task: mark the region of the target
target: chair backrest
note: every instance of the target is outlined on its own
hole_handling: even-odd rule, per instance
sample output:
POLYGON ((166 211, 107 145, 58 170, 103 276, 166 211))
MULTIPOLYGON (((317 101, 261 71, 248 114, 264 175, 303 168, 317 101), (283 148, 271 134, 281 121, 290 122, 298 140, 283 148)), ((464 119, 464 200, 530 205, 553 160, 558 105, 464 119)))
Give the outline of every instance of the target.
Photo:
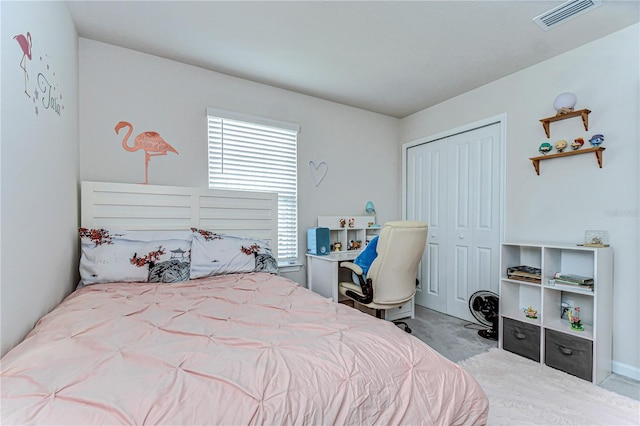
POLYGON ((367 275, 372 281, 373 291, 373 302, 383 304, 402 303, 412 298, 416 291, 416 282, 418 266, 425 248, 427 236, 427 223, 415 221, 392 221, 385 224, 380 234, 377 247, 377 256, 371 265, 367 275))

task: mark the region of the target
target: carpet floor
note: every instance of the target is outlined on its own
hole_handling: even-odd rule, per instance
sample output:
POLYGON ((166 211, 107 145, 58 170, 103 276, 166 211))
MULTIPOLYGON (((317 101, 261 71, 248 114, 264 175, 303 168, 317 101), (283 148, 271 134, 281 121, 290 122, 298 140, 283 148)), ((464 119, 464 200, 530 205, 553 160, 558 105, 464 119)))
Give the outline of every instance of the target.
MULTIPOLYGON (((413 330, 413 335, 418 338, 449 359, 455 362, 462 361, 489 350, 498 346, 498 342, 485 339, 479 336, 477 331, 478 325, 416 305, 415 314, 415 319, 405 320, 413 330)), ((603 388, 634 399, 640 401, 640 381, 616 374, 612 374, 598 385, 603 388)))
POLYGON ((640 402, 604 389, 589 382, 508 352, 495 348, 458 363, 477 379, 490 400, 489 425, 640 425, 640 402))

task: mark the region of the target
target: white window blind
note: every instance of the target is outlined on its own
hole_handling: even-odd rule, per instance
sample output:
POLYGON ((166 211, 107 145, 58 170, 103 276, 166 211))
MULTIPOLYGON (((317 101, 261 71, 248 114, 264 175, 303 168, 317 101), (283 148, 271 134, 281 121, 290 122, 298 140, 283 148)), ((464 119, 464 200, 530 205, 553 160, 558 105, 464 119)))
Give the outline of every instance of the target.
POLYGON ((284 262, 296 260, 298 255, 297 222, 297 135, 300 127, 294 124, 264 119, 216 109, 207 108, 208 124, 208 148, 209 188, 255 191, 278 192, 278 260, 284 262))

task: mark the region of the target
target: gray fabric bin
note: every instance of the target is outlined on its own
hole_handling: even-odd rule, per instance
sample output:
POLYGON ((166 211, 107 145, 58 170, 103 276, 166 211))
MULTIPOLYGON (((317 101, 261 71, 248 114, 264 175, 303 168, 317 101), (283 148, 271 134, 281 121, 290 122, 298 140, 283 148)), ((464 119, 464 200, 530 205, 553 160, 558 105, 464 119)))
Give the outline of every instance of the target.
POLYGON ((533 360, 540 363, 540 326, 525 323, 507 318, 503 318, 503 349, 533 360))
POLYGON ((588 381, 592 381, 593 361, 593 342, 589 340, 560 332, 545 329, 545 364, 549 366, 563 371, 588 381))

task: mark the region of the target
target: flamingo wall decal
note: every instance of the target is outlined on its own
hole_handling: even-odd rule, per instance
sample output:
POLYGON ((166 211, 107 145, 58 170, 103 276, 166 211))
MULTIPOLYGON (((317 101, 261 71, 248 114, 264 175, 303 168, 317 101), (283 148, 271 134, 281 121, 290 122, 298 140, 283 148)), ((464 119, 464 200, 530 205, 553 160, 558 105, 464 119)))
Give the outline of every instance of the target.
POLYGON ((28 73, 26 67, 26 60, 32 60, 32 51, 31 53, 32 41, 31 36, 29 32, 27 32, 26 36, 21 34, 14 36, 23 52, 23 56, 20 63, 20 67, 23 69, 25 77, 25 94, 31 98, 27 90, 28 73))
POLYGON ((168 152, 173 152, 177 154, 179 153, 160 136, 159 133, 152 131, 148 131, 141 133, 135 137, 133 147, 130 147, 127 142, 133 131, 133 127, 131 123, 124 121, 120 121, 115 128, 117 135, 124 126, 129 128, 122 142, 122 145, 125 150, 132 152, 143 149, 145 153, 145 180, 144 184, 148 184, 148 166, 150 158, 153 156, 167 155, 168 152))

